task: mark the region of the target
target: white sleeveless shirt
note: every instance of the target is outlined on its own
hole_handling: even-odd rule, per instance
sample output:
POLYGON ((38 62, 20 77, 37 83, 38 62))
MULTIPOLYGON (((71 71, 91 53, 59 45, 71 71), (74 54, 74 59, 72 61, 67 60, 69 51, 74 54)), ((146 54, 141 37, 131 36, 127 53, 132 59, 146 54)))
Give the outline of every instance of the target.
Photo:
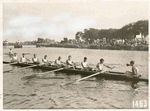
POLYGON ((26 58, 24 57, 22 57, 22 62, 26 62, 26 58))
POLYGON ((88 63, 86 62, 82 62, 82 64, 84 67, 88 67, 88 63))
POLYGON ((37 57, 32 59, 35 61, 33 62, 37 62, 38 61, 37 57))
POLYGON ((71 65, 70 64, 72 65, 73 62, 71 60, 67 60, 67 65, 71 65))
POLYGON ((43 61, 45 62, 49 62, 47 61, 49 60, 44 58, 43 61))
POLYGON ((14 56, 13 59, 16 60, 19 58, 16 56, 14 56))
POLYGON ((61 61, 60 60, 56 60, 55 63, 59 65, 61 64, 61 61))
POLYGON ((102 70, 103 70, 103 66, 105 65, 99 63, 97 64, 99 69, 102 70))

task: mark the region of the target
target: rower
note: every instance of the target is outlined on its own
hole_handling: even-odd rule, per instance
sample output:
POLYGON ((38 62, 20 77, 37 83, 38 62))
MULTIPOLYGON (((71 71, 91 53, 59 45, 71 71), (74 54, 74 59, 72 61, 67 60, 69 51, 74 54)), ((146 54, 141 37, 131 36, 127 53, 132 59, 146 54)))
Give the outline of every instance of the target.
POLYGON ((90 71, 92 70, 91 66, 90 68, 87 61, 87 57, 84 57, 84 59, 82 63, 81 61, 81 65, 83 69, 83 70, 90 71))
POLYGON ((46 54, 42 60, 44 66, 45 65, 47 66, 51 65, 52 62, 50 61, 48 61, 47 56, 46 54))
POLYGON ((69 55, 67 60, 66 61, 66 65, 70 67, 70 66, 74 67, 72 68, 75 69, 75 65, 71 59, 71 55, 69 55))
POLYGON ((11 62, 20 62, 18 60, 17 53, 14 53, 13 57, 12 58, 11 62))
POLYGON ((40 64, 39 60, 36 56, 36 54, 34 54, 34 57, 32 59, 33 63, 36 64, 40 64))
POLYGON ((21 58, 20 61, 20 62, 24 63, 28 63, 30 60, 26 58, 24 53, 23 53, 21 58))
POLYGON ((99 63, 97 63, 96 67, 98 71, 101 71, 99 72, 103 71, 103 66, 104 66, 108 68, 113 69, 115 67, 111 67, 109 66, 104 64, 104 60, 105 59, 101 58, 99 63))
POLYGON ((10 48, 9 53, 8 53, 10 57, 13 57, 14 52, 13 52, 12 48, 10 48))
POLYGON ((138 78, 142 76, 142 75, 138 73, 139 71, 139 69, 133 64, 136 63, 132 60, 131 59, 130 64, 125 64, 128 66, 132 66, 132 70, 131 68, 132 72, 128 71, 124 72, 128 74, 128 76, 137 77, 138 77, 138 78))
POLYGON ((54 65, 61 67, 65 66, 65 65, 61 60, 61 56, 59 56, 58 59, 56 59, 54 63, 56 64, 54 65))

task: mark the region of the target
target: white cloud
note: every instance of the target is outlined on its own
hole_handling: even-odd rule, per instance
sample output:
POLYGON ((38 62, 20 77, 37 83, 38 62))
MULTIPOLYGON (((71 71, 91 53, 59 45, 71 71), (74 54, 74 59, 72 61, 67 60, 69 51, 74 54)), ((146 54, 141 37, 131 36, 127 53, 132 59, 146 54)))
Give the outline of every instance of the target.
POLYGON ((19 16, 18 16, 10 20, 9 25, 12 26, 26 26, 31 24, 40 22, 42 19, 42 17, 33 16, 21 15, 19 16))
POLYGON ((61 21, 65 21, 71 19, 70 15, 67 13, 61 13, 63 14, 55 15, 54 16, 52 19, 52 21, 57 22, 61 21))
POLYGON ((68 22, 67 23, 67 27, 68 31, 75 32, 82 30, 86 28, 88 28, 96 24, 96 20, 94 18, 86 17, 78 17, 76 18, 75 18, 71 20, 68 22))
POLYGON ((53 23, 49 25, 44 27, 43 32, 44 30, 44 33, 48 34, 50 36, 63 36, 65 33, 65 28, 64 24, 57 24, 53 23))
POLYGON ((29 38, 34 38, 40 34, 44 34, 52 38, 54 37, 58 37, 62 38, 70 33, 73 35, 78 31, 82 30, 85 28, 90 27, 96 23, 96 20, 92 18, 88 17, 77 17, 71 18, 71 16, 70 15, 66 13, 61 13, 63 14, 54 15, 51 20, 44 21, 44 19, 42 20, 43 17, 34 16, 26 15, 21 15, 14 18, 10 20, 9 24, 11 27, 11 28, 4 31, 4 36, 19 36, 26 39, 29 38))

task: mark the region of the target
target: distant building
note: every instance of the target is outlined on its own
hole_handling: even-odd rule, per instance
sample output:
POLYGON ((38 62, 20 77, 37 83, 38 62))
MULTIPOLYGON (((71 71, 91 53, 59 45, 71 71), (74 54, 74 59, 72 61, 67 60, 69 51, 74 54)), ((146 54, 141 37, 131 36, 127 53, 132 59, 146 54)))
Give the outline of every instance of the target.
POLYGON ((135 41, 138 43, 144 42, 142 43, 148 44, 149 42, 149 35, 145 36, 140 33, 139 35, 136 35, 135 41))
POLYGON ((138 41, 142 41, 144 37, 141 33, 138 35, 137 34, 135 39, 138 43, 138 41))

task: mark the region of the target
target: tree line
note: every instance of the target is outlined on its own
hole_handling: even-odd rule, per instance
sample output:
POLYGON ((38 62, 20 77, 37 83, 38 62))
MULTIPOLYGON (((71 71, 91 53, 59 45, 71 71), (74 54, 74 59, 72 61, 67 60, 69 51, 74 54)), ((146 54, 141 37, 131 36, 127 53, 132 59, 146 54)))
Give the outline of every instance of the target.
POLYGON ((93 28, 85 29, 84 29, 83 33, 82 31, 78 31, 75 35, 75 40, 76 38, 77 42, 81 42, 81 40, 84 40, 85 42, 92 43, 94 40, 106 38, 107 40, 116 39, 126 39, 130 40, 135 38, 137 34, 138 36, 141 33, 145 38, 148 34, 148 20, 141 20, 134 23, 131 23, 122 27, 123 28, 117 29, 111 29, 113 28, 107 29, 99 29, 101 30, 93 28))

